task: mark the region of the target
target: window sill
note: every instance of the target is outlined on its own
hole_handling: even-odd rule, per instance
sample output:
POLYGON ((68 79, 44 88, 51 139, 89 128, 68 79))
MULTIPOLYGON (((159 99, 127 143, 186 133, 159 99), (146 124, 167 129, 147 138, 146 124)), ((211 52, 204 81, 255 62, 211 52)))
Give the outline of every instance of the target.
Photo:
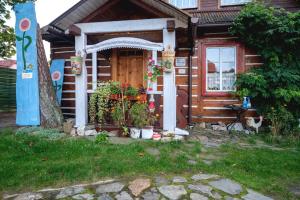
POLYGON ((230 97, 234 95, 234 93, 233 95, 234 91, 228 92, 213 92, 203 91, 202 94, 202 96, 209 97, 230 97))

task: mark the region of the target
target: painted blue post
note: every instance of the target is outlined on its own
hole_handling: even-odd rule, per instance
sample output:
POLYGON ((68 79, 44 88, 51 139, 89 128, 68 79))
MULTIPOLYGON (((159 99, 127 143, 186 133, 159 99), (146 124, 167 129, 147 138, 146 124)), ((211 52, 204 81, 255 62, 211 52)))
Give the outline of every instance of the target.
POLYGON ((61 105, 62 93, 63 82, 64 76, 64 66, 65 60, 63 59, 55 59, 57 60, 52 60, 52 61, 51 65, 50 70, 52 81, 56 94, 57 100, 59 104, 60 105, 61 105))
POLYGON ((17 76, 16 91, 17 111, 17 115, 16 124, 22 126, 33 126, 40 125, 39 90, 38 68, 37 57, 37 48, 36 44, 37 34, 37 23, 34 3, 30 2, 15 5, 14 9, 16 16, 16 24, 15 28, 16 36, 17 58, 17 76))

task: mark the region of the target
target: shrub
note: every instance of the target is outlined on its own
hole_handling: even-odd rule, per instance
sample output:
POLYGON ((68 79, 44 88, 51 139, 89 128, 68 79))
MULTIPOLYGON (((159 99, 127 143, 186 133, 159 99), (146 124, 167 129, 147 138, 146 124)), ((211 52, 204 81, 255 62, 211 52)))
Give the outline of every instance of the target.
POLYGON ((132 121, 133 126, 137 127, 138 128, 142 128, 147 125, 148 125, 148 115, 147 104, 143 103, 135 103, 131 108, 129 111, 129 115, 132 121))
POLYGON ((109 135, 108 137, 108 132, 107 131, 104 131, 100 132, 100 134, 96 136, 96 138, 95 142, 98 144, 107 144, 109 142, 108 139, 109 135))
POLYGON ((260 114, 266 116, 271 126, 271 130, 274 135, 291 133, 298 125, 297 120, 300 116, 300 32, 300 12, 290 13, 284 10, 267 7, 262 4, 253 3, 246 6, 241 12, 231 27, 230 32, 237 37, 250 48, 256 51, 260 54, 264 64, 258 68, 254 68, 245 74, 239 75, 236 84, 238 89, 236 94, 241 97, 246 96, 251 96, 255 106, 260 114))
POLYGON ((97 121, 101 126, 105 121, 105 116, 109 108, 109 99, 111 92, 111 85, 108 83, 99 83, 97 88, 95 92, 91 95, 89 103, 89 115, 91 122, 95 122, 94 123, 97 121))

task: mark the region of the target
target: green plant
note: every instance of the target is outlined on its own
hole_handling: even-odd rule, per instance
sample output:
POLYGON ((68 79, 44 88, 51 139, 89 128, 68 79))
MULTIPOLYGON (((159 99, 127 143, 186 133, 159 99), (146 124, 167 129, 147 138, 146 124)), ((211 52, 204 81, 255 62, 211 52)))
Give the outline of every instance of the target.
POLYGON ((121 102, 116 102, 113 107, 112 109, 111 116, 113 120, 118 126, 122 126, 125 119, 124 120, 125 115, 124 117, 123 112, 121 102))
POLYGON ((96 138, 95 142, 98 144, 107 144, 109 142, 108 139, 109 135, 108 137, 108 132, 107 131, 104 131, 100 132, 100 134, 96 136, 96 138))
POLYGON ((276 108, 271 108, 271 110, 267 112, 267 117, 270 121, 271 125, 271 134, 272 132, 273 136, 277 136, 281 134, 283 135, 287 135, 293 133, 294 129, 298 124, 300 122, 293 117, 292 113, 287 110, 284 106, 280 106, 276 108))
POLYGON ((131 86, 128 86, 125 91, 124 94, 124 95, 129 96, 134 96, 134 97, 138 95, 139 94, 139 90, 131 86))
POLYGON ((97 120, 101 126, 105 121, 105 116, 109 108, 109 99, 111 92, 111 85, 108 83, 98 83, 98 86, 95 92, 91 95, 89 103, 89 112, 90 120, 95 123, 97 120))
POLYGON ((151 57, 148 62, 147 69, 148 69, 145 75, 145 80, 150 80, 151 82, 155 82, 157 81, 157 77, 161 75, 162 67, 158 65, 156 65, 154 60, 151 57))
POLYGON ((252 103, 257 109, 260 114, 266 116, 271 126, 274 135, 292 133, 299 123, 294 122, 300 118, 300 34, 300 12, 290 13, 284 10, 272 8, 258 3, 253 3, 246 6, 241 12, 234 22, 230 30, 231 33, 238 38, 249 47, 257 52, 261 57, 263 65, 257 68, 253 68, 247 73, 239 75, 236 83, 237 89, 237 95, 241 97, 248 96, 252 97, 252 103))
POLYGON ((169 60, 165 60, 167 61, 163 61, 161 65, 162 66, 167 69, 172 69, 173 65, 169 60))
POLYGON ((129 115, 132 121, 133 126, 137 127, 138 128, 142 128, 147 125, 148 125, 148 115, 147 104, 143 103, 137 103, 133 104, 129 111, 129 115))
POLYGON ((121 87, 119 82, 110 82, 110 86, 111 94, 116 95, 121 94, 121 87))

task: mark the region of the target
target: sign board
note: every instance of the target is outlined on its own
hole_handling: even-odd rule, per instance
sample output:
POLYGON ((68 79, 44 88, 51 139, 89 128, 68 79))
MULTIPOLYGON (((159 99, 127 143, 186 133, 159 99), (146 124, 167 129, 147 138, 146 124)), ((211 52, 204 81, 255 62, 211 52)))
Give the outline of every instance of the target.
POLYGON ((186 67, 186 58, 176 58, 175 64, 176 62, 175 66, 176 64, 176 67, 186 67))

